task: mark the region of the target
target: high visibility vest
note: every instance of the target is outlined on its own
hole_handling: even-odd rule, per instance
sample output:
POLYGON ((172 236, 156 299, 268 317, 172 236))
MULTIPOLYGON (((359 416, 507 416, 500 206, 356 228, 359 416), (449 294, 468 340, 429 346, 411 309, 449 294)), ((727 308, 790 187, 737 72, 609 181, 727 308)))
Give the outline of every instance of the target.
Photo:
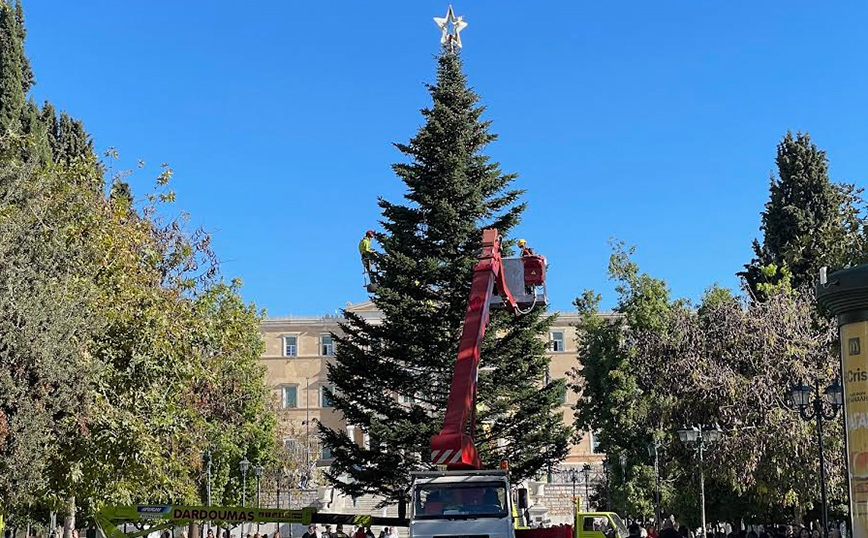
POLYGON ((373 251, 371 247, 371 238, 366 236, 359 242, 359 251, 361 256, 363 257, 367 254, 373 251))

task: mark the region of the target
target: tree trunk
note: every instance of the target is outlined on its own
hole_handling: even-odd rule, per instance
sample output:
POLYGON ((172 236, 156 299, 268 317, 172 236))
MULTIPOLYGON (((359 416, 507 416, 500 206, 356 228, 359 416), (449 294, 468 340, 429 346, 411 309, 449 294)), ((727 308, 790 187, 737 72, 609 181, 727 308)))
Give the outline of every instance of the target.
POLYGON ((75 522, 76 502, 74 496, 70 496, 67 502, 66 513, 64 514, 63 533, 63 538, 72 538, 72 532, 75 528, 75 522))

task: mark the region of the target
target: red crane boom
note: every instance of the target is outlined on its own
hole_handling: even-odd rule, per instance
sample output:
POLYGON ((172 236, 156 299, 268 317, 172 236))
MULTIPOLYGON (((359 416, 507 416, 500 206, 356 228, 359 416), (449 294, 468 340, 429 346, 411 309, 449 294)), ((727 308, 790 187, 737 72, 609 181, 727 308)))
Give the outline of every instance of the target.
MULTIPOLYGON (((431 439, 431 460, 433 464, 446 465, 449 470, 470 469, 481 469, 481 463, 473 439, 476 422, 477 381, 481 345, 489 319, 489 311, 495 290, 502 300, 503 306, 515 314, 519 313, 519 305, 508 286, 504 265, 500 252, 500 237, 496 229, 485 229, 483 233, 482 250, 474 270, 470 295, 459 345, 457 361, 454 369, 443 427, 440 433, 431 439)), ((524 269, 523 283, 533 287, 544 283, 545 262, 542 256, 533 255, 521 257, 524 269)))

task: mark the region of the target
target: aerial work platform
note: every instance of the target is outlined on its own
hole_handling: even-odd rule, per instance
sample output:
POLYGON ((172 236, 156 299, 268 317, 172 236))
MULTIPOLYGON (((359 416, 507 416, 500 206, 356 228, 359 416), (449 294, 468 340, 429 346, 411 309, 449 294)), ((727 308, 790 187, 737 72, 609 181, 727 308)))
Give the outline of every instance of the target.
MULTIPOLYGON (((545 279, 546 261, 544 256, 536 255, 512 258, 505 258, 501 260, 507 287, 515 300, 517 306, 522 310, 539 306, 548 306, 548 300, 545 279)), ((491 307, 500 309, 505 307, 502 297, 498 294, 494 294, 491 299, 491 307)))

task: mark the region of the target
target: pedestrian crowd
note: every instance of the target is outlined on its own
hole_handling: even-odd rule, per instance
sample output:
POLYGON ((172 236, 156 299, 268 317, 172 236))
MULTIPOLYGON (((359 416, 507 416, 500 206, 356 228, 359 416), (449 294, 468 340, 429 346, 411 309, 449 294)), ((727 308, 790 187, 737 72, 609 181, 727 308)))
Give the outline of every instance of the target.
POLYGON ((830 524, 827 536, 823 537, 818 522, 813 524, 809 527, 800 525, 749 525, 740 530, 734 529, 728 524, 721 524, 709 525, 704 534, 701 529, 693 530, 674 519, 675 518, 665 519, 659 530, 652 522, 644 526, 634 522, 629 528, 629 538, 773 538, 845 538, 845 525, 830 524))

